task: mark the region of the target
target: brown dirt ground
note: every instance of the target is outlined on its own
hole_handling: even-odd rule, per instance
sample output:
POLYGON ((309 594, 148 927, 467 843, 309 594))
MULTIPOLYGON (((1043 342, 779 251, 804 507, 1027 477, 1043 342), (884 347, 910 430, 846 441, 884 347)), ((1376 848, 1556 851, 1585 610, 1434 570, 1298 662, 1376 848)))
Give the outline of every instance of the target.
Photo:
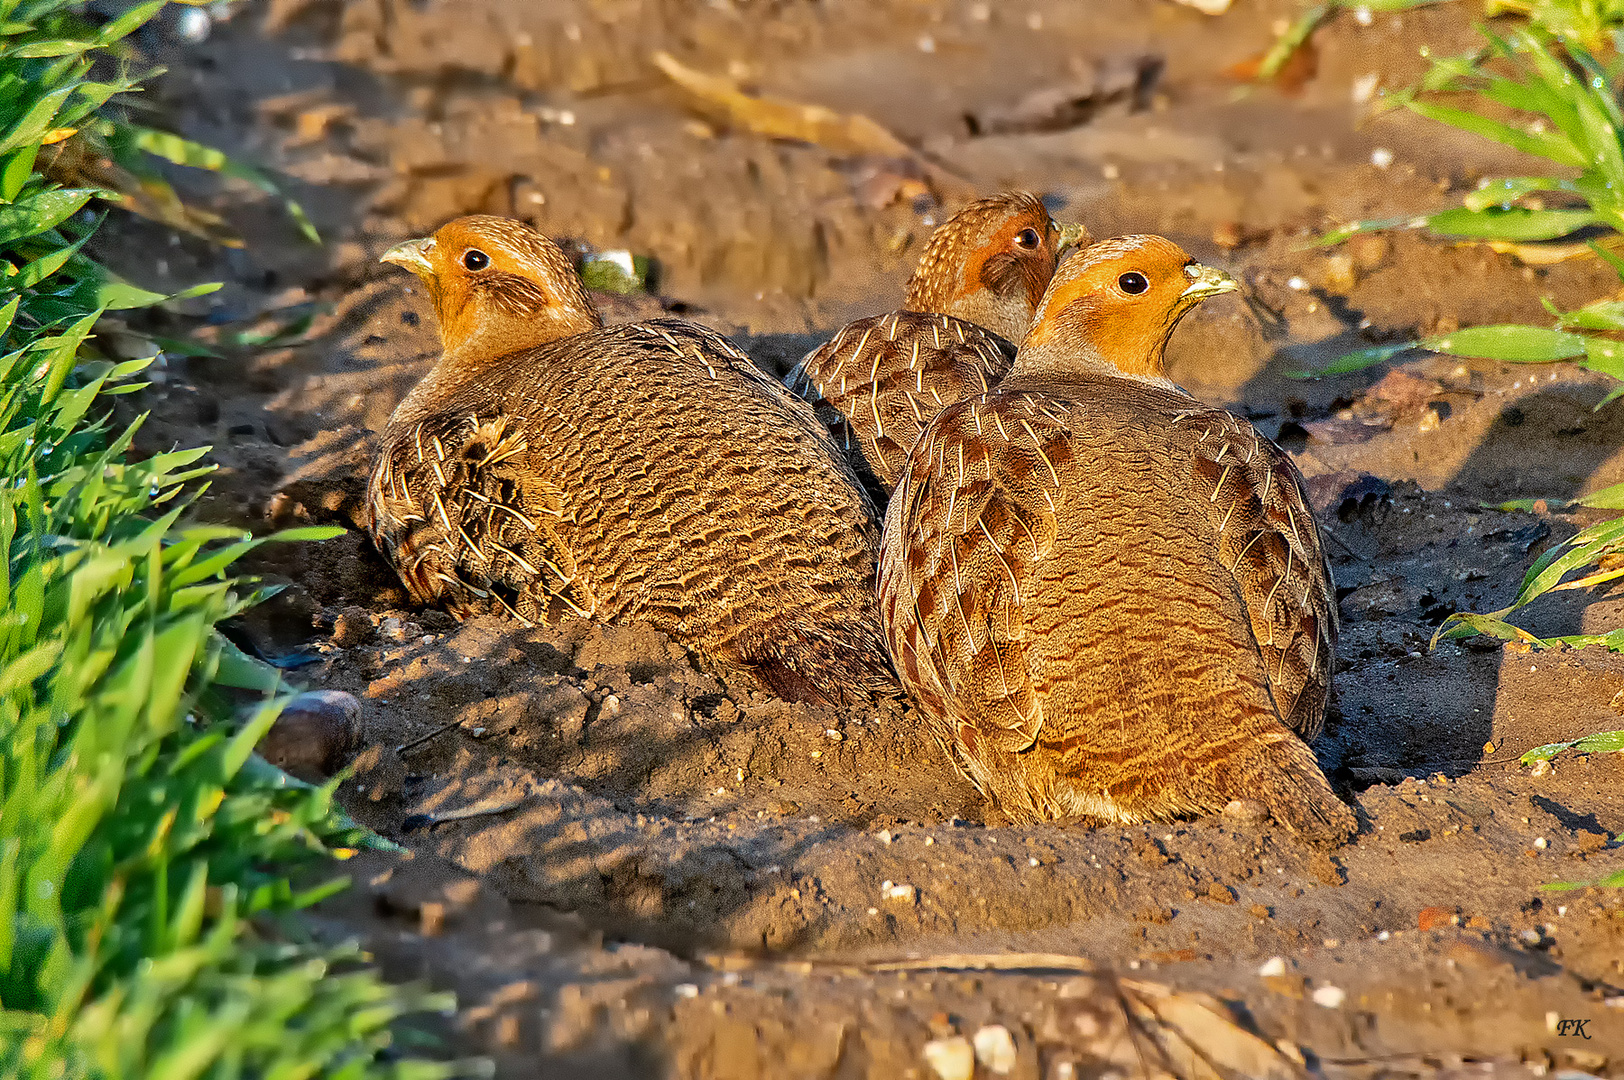
MULTIPOLYGON (((172 70, 152 95, 182 132, 278 169, 328 238, 321 248, 300 243, 272 200, 179 177, 249 239, 231 251, 127 222, 99 238, 100 255, 153 288, 222 279, 223 291, 133 322, 134 333, 191 331, 216 342, 225 359, 173 360, 128 408, 151 411, 140 445, 214 443, 222 468, 199 512, 235 523, 344 519, 377 431, 436 345, 423 293, 376 254, 461 212, 516 213, 555 235, 657 257, 659 298, 601 298, 613 320, 672 310, 723 328, 775 373, 839 324, 889 307, 942 206, 935 197, 892 198, 923 175, 948 205, 964 191, 1030 186, 1101 234, 1157 230, 1242 274, 1284 327, 1266 335, 1237 303, 1210 303, 1174 339, 1173 374, 1199 396, 1244 412, 1298 455, 1330 536, 1344 619, 1337 718, 1318 751, 1363 818, 1359 838, 1332 854, 1301 849, 1270 825, 1218 819, 1122 829, 1009 828, 916 734, 908 708, 845 715, 730 693, 651 630, 572 625, 531 630, 410 610, 362 536, 275 550, 258 568, 295 585, 240 629, 266 655, 310 654, 297 680, 360 697, 362 749, 342 797, 357 818, 412 850, 355 863, 362 886, 315 917, 322 934, 362 937, 390 973, 457 989, 463 1007, 434 1029, 449 1053, 493 1055, 503 1076, 926 1077, 925 1041, 999 1022, 1015 1033, 1015 1076, 1050 1079, 1154 1072, 1085 1004, 1106 998, 1112 972, 1214 997, 1251 1029, 1300 1048, 1307 1069, 1335 1077, 1624 1075, 1624 890, 1545 891, 1547 882, 1593 880, 1624 866, 1622 756, 1565 757, 1541 776, 1515 764, 1529 746, 1623 725, 1624 659, 1601 652, 1426 646, 1448 612, 1503 607, 1527 563, 1586 522, 1584 515, 1503 513, 1481 505, 1517 496, 1567 497, 1624 479, 1624 411, 1594 410, 1607 381, 1566 366, 1526 368, 1422 358, 1340 379, 1286 377, 1362 343, 1472 323, 1541 318, 1540 296, 1571 307, 1612 286, 1593 262, 1527 268, 1509 256, 1403 233, 1321 252, 1303 241, 1333 223, 1444 206, 1483 176, 1527 167, 1478 141, 1403 115, 1369 121, 1351 90, 1361 78, 1401 87, 1422 69, 1417 46, 1459 51, 1471 39, 1469 3, 1333 24, 1316 36, 1317 68, 1295 95, 1239 88, 1223 71, 1262 49, 1291 0, 1242 0, 1217 20, 1162 0, 709 0, 255 0, 192 46, 160 27, 143 44, 172 70), (869 114, 921 150, 925 165, 836 157, 814 146, 766 141, 692 114, 647 61, 656 48, 774 95, 869 114), (1162 62, 1154 86, 1060 131, 973 136, 965 118, 1145 57, 1162 62), (304 333, 254 348, 231 343, 309 315, 304 333)), ((1541 632, 1595 630, 1624 620, 1624 597, 1566 593, 1534 610, 1541 632)))

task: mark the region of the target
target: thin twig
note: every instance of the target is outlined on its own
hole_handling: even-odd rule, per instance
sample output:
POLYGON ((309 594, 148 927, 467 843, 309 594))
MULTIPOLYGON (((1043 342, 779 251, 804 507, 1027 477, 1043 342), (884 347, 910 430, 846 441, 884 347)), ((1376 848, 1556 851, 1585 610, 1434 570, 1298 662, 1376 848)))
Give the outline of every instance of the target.
POLYGON ((440 726, 421 736, 402 744, 396 748, 396 754, 403 754, 420 746, 459 725, 460 720, 452 720, 440 726))

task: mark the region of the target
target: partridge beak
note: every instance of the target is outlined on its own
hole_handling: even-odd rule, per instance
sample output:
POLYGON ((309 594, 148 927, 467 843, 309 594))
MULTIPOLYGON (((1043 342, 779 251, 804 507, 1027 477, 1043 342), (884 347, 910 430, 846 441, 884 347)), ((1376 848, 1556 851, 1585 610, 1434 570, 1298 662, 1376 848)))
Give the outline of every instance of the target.
POLYGON ((1192 303, 1214 295, 1239 290, 1239 284, 1228 274, 1215 268, 1196 263, 1192 263, 1185 266, 1185 273, 1192 281, 1181 295, 1181 299, 1186 300, 1192 303))
POLYGON ((1058 241, 1056 251, 1063 251, 1067 248, 1074 245, 1081 247, 1087 246, 1091 241, 1091 236, 1087 228, 1083 224, 1074 222, 1060 226, 1058 241))
POLYGON ((393 246, 380 256, 380 261, 399 265, 421 276, 432 276, 435 271, 429 256, 434 247, 434 239, 429 237, 404 242, 393 246))

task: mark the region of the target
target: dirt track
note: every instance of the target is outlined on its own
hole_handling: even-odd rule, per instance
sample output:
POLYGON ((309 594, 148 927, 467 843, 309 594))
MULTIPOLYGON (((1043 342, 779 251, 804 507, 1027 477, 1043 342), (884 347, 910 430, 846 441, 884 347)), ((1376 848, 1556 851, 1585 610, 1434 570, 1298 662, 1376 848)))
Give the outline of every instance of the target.
MULTIPOLYGON (((453 1052, 491 1053, 510 1076, 927 1077, 924 1042, 1000 1022, 1015 1034, 1017 1077, 1126 1075, 1139 1058, 1111 1059, 1111 1034, 1077 1010, 1106 992, 1086 965, 1231 1001, 1259 1032, 1300 1046, 1309 1065, 1333 1076, 1522 1076, 1552 1068, 1624 1076, 1624 899, 1618 890, 1542 891, 1546 882, 1594 880, 1624 865, 1622 755, 1564 758, 1539 777, 1515 764, 1525 748, 1623 725, 1624 660, 1594 649, 1543 654, 1426 643, 1449 612, 1503 607, 1528 563, 1587 519, 1481 509, 1512 496, 1564 497, 1624 480, 1624 411, 1592 411, 1608 383, 1566 366, 1523 368, 1422 358, 1352 376, 1303 382, 1286 376, 1367 342, 1465 324, 1542 318, 1541 295, 1571 307, 1608 290, 1609 271, 1582 260, 1534 270, 1505 255, 1399 234, 1320 252, 1304 241, 1334 222, 1425 211, 1520 163, 1464 136, 1401 115, 1363 123, 1354 85, 1401 86, 1421 72, 1416 46, 1459 51, 1470 38, 1467 4, 1334 25, 1317 36, 1318 68, 1296 96, 1241 88, 1223 70, 1263 49, 1286 0, 1242 0, 1218 20, 1162 0, 1039 0, 1021 5, 831 0, 462 0, 252 3, 194 47, 157 34, 144 45, 173 68, 155 96, 183 133, 281 169, 329 242, 303 245, 271 200, 196 186, 249 241, 231 252, 135 223, 108 232, 100 254, 149 287, 228 282, 162 326, 212 336, 226 359, 177 361, 130 408, 152 409, 142 446, 213 442, 224 467, 201 512, 240 523, 343 516, 368 444, 436 347, 426 301, 406 275, 373 262, 385 246, 465 211, 517 214, 555 235, 655 256, 659 298, 600 297, 611 320, 671 310, 724 329, 775 373, 837 326, 894 304, 923 239, 963 191, 1029 186, 1099 234, 1158 231, 1245 277, 1284 328, 1266 335, 1238 303, 1209 303, 1174 337, 1171 373, 1198 396, 1244 413, 1296 454, 1329 534, 1344 623, 1337 720, 1317 749, 1364 819, 1357 841, 1329 855, 1301 849, 1275 827, 1220 819, 1103 831, 1003 827, 897 709, 859 717, 729 694, 652 631, 578 625, 529 631, 411 611, 361 536, 276 553, 263 568, 297 584, 242 629, 266 655, 314 654, 297 679, 360 696, 365 747, 343 798, 359 819, 412 848, 415 858, 358 863, 363 887, 322 913, 323 932, 363 935, 389 970, 457 988, 465 1009, 441 1031, 453 1052), (921 151, 910 165, 763 140, 694 114, 647 60, 657 49, 774 95, 867 114, 921 151), (969 126, 1047 86, 1119 86, 1121 70, 1157 73, 1063 130, 974 136, 969 126), (984 954, 1055 954, 1015 972, 970 971, 984 954), (311 326, 293 341, 234 345, 304 316, 311 326), (903 955, 941 958, 941 970, 876 971, 903 955), (1586 1040, 1555 1024, 1587 1018, 1586 1040), (493 811, 439 825, 434 814, 493 811), (453 719, 457 728, 398 752, 453 719)), ((1624 600, 1569 592, 1534 609, 1538 630, 1551 634, 1619 625, 1624 600)))

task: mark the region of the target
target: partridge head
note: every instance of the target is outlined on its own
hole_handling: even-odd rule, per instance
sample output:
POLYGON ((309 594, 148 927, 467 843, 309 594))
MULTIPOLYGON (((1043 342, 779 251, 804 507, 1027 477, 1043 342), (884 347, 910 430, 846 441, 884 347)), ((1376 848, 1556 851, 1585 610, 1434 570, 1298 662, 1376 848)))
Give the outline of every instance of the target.
POLYGON ((1100 369, 1142 379, 1167 383, 1163 353, 1179 321, 1206 298, 1239 289, 1236 281, 1223 271, 1200 264, 1172 242, 1159 236, 1125 236, 1102 241, 1066 260, 1053 277, 1015 362, 1015 371, 1023 375, 1054 374, 1100 369))
POLYGON ((1013 191, 979 200, 962 209, 935 230, 907 287, 903 310, 947 314, 980 326, 1018 345, 1024 334, 1066 247, 1088 241, 1088 232, 1081 224, 1059 225, 1036 196, 1028 192, 1013 191))
POLYGON ((381 261, 399 265, 415 273, 426 285, 439 324, 446 356, 475 365, 548 342, 599 328, 602 323, 569 259, 555 243, 522 223, 495 216, 479 215, 453 219, 429 237, 398 244, 381 255, 381 261))

